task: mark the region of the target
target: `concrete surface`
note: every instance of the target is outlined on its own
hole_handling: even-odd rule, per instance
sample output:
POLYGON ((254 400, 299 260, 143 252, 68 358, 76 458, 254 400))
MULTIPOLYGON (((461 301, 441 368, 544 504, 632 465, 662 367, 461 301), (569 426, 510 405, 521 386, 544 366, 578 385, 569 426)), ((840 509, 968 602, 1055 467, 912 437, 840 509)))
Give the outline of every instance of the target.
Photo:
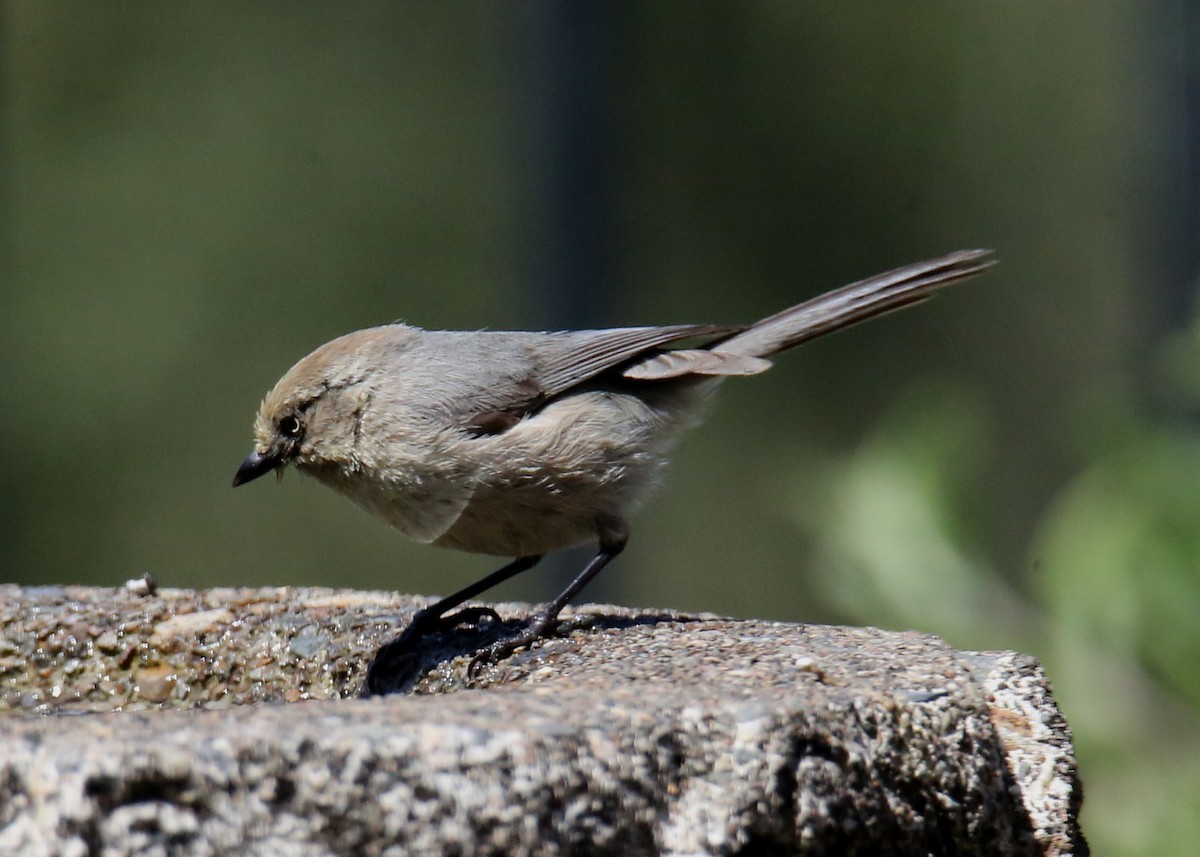
MULTIPOLYGON (((410 695, 354 700, 372 651, 403 627, 423 599, 379 593, 302 589, 178 591, 0 587, 0 855, 742 854, 1086 854, 1077 819, 1081 798, 1070 735, 1037 662, 1013 653, 958 653, 930 635, 642 612, 588 605, 575 612, 564 635, 468 680, 465 657, 435 663, 517 627, 510 622, 444 640, 410 695)), ((526 606, 500 604, 501 616, 521 617, 526 606)))

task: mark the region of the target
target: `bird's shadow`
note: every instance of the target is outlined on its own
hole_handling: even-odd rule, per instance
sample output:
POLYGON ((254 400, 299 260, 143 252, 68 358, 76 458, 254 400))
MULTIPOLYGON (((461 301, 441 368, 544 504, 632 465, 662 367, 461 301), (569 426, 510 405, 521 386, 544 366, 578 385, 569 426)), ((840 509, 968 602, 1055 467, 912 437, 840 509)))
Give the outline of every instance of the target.
MULTIPOLYGON (((369 665, 359 696, 364 697, 411 693, 424 678, 435 672, 442 673, 442 687, 468 687, 472 682, 472 663, 457 671, 451 666, 456 659, 481 653, 497 643, 524 633, 534 620, 532 616, 510 619, 487 618, 486 613, 481 619, 425 632, 412 623, 401 633, 380 647, 369 665)), ((546 640, 566 637, 580 631, 600 632, 667 623, 696 622, 700 617, 681 613, 659 612, 633 615, 619 615, 599 613, 575 613, 558 623, 553 631, 537 643, 539 647, 546 640)), ((519 652, 513 659, 520 659, 526 655, 519 652)))

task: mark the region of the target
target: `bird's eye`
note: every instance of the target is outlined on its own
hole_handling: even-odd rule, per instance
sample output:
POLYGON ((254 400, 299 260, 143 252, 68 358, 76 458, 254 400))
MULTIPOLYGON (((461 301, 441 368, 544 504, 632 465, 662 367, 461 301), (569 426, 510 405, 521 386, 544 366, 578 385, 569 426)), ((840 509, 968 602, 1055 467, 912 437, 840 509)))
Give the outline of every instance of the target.
POLYGON ((280 420, 279 425, 279 430, 282 435, 289 438, 294 438, 300 436, 302 429, 302 424, 299 418, 295 415, 287 415, 280 420))

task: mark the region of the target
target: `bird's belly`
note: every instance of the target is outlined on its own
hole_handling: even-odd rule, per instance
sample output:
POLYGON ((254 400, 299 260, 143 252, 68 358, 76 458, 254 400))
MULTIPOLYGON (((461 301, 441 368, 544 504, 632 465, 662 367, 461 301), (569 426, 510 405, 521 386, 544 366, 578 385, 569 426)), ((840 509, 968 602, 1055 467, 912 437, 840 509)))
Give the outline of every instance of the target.
POLYGON ((309 473, 417 541, 478 553, 505 556, 538 555, 595 539, 603 522, 619 518, 657 485, 668 449, 690 422, 698 400, 693 385, 678 385, 682 395, 643 397, 602 390, 585 391, 556 401, 497 436, 469 437, 456 428, 440 434, 434 442, 419 446, 396 442, 383 457, 359 462, 355 468, 301 467, 309 473))
POLYGON ((302 471, 317 479, 414 540, 423 543, 434 543, 459 518, 472 496, 472 485, 469 479, 437 469, 415 467, 411 461, 398 466, 348 469, 337 467, 300 467, 302 471))
POLYGON ((435 541, 437 545, 472 552, 511 557, 539 555, 595 539, 597 533, 595 503, 568 501, 540 490, 508 486, 501 489, 483 488, 478 491, 451 527, 435 541))
POLYGON ((541 554, 595 539, 601 522, 619 517, 649 494, 659 483, 667 452, 694 414, 695 396, 658 403, 641 397, 591 390, 556 402, 501 435, 477 439, 477 482, 471 497, 456 521, 436 540, 436 544, 477 552, 509 556, 541 554))

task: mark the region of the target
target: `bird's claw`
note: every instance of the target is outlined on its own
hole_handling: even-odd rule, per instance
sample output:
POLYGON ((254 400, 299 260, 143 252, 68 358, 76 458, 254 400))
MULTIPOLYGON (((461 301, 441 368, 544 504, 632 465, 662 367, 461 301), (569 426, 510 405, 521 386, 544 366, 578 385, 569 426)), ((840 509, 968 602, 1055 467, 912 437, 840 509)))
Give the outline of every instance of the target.
POLYGON ((476 653, 472 658, 466 669, 467 678, 472 681, 479 679, 482 675, 485 668, 492 666, 515 652, 524 644, 524 639, 516 641, 503 641, 487 647, 476 653))
POLYGON ((427 637, 447 633, 463 625, 478 626, 484 619, 497 623, 502 621, 498 613, 490 607, 474 605, 443 616, 427 609, 418 612, 403 632, 380 648, 368 668, 363 690, 364 695, 379 695, 393 692, 415 680, 419 673, 419 665, 421 658, 421 645, 427 637))
MULTIPOLYGON (((451 614, 431 618, 427 620, 430 625, 423 633, 445 632, 463 625, 475 626, 480 624, 480 620, 485 619, 498 623, 502 621, 500 616, 493 608, 485 606, 466 607, 451 614)), ((414 626, 420 618, 420 614, 413 619, 414 626)))
POLYGON ((498 641, 476 653, 468 665, 466 671, 468 679, 474 681, 481 677, 485 668, 495 665, 522 649, 531 647, 551 634, 556 630, 558 623, 544 616, 537 616, 525 631, 512 638, 498 641))

